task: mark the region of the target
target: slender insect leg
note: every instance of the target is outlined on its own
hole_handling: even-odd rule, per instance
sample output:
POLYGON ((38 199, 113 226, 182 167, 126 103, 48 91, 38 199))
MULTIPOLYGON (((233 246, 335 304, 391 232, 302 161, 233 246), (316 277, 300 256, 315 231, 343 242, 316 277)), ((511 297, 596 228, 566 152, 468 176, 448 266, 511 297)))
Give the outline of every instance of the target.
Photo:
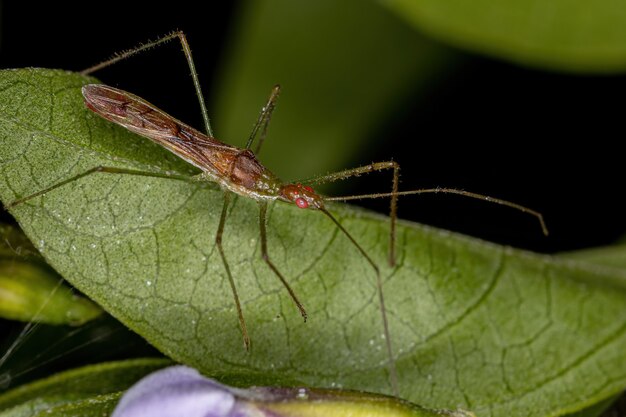
POLYGON ((286 280, 270 259, 267 248, 266 222, 267 202, 263 201, 259 201, 259 209, 260 207, 259 217, 261 245, 262 258, 279 279, 287 290, 294 303, 295 303, 305 321, 307 320, 307 314, 302 304, 299 300, 295 293, 286 280))
POLYGON ((190 47, 185 35, 182 31, 175 31, 154 41, 149 41, 132 49, 121 52, 109 59, 98 64, 81 71, 81 74, 87 75, 126 59, 139 53, 156 47, 172 40, 178 38, 181 44, 189 67, 204 121, 206 132, 209 136, 213 137, 213 133, 211 128, 205 101, 200 84, 198 74, 195 66, 190 47))
POLYGON ((271 92, 266 104, 262 109, 256 123, 255 124, 246 145, 246 149, 250 149, 257 134, 261 131, 259 141, 253 153, 257 156, 260 151, 262 145, 266 137, 273 110, 274 110, 278 98, 280 93, 280 85, 275 85, 271 92))
POLYGON ((377 291, 379 298, 379 302, 383 325, 385 339, 389 362, 390 380, 393 392, 395 396, 399 396, 398 382, 397 373, 394 360, 390 334, 384 298, 383 285, 379 268, 371 258, 352 236, 334 216, 323 207, 319 210, 326 215, 344 234, 359 251, 374 270, 376 274, 376 281, 377 291))
POLYGON ((31 199, 45 194, 79 179, 95 173, 102 173, 121 174, 145 176, 170 179, 191 182, 198 182, 194 177, 182 175, 158 173, 153 172, 136 170, 123 168, 100 166, 98 166, 71 177, 42 190, 21 198, 15 200, 7 205, 6 208, 12 208, 31 199))
POLYGON ((390 231, 388 261, 390 266, 394 267, 396 258, 395 249, 397 214, 398 200, 399 173, 400 167, 398 163, 394 161, 382 161, 355 168, 345 170, 316 177, 308 178, 300 182, 318 184, 342 180, 368 173, 391 169, 393 169, 392 189, 391 193, 387 193, 387 196, 391 198, 390 205, 390 231))
POLYGON ((259 152, 266 136, 272 113, 275 107, 276 102, 280 92, 280 85, 275 85, 270 95, 266 104, 262 109, 260 114, 255 124, 246 144, 246 147, 235 156, 235 158, 231 164, 229 174, 231 177, 236 164, 237 166, 238 159, 251 152, 250 149, 260 129, 261 133, 257 146, 252 153, 257 156, 259 152))
POLYGON ((249 351, 251 344, 242 310, 241 305, 235 283, 231 273, 230 268, 224 253, 222 243, 223 232, 227 216, 227 211, 230 200, 231 192, 225 190, 224 195, 224 202, 220 218, 220 221, 216 235, 215 242, 221 257, 229 282, 233 295, 238 315, 239 322, 242 333, 244 345, 246 350, 249 351))

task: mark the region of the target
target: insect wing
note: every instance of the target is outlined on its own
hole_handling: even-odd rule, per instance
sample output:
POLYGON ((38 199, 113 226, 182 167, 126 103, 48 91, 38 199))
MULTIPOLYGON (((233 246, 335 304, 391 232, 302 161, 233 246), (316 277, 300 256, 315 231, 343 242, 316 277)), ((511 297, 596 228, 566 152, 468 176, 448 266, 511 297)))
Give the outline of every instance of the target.
POLYGON ((82 90, 86 106, 100 116, 131 131, 147 138, 164 147, 188 162, 204 171, 218 172, 222 170, 215 165, 221 165, 220 161, 231 160, 239 152, 238 148, 227 145, 177 120, 146 101, 128 92, 104 85, 98 84, 84 85, 82 90))

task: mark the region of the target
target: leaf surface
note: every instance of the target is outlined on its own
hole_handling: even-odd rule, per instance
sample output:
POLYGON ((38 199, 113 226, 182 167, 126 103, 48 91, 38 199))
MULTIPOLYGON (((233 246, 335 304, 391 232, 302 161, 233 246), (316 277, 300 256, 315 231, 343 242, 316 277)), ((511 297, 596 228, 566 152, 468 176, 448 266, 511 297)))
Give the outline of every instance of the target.
POLYGON ((109 415, 123 392, 144 376, 149 373, 168 365, 170 361, 163 359, 139 359, 93 365, 57 374, 48 378, 23 386, 0 395, 0 417, 32 417, 45 415, 55 417, 66 416, 81 417, 109 415))
POLYGON ((76 294, 64 285, 61 277, 48 267, 25 235, 16 227, 0 224, 0 317, 7 319, 54 324, 80 325, 99 316, 102 312, 93 302, 76 294))
MULTIPOLYGON (((168 365, 170 361, 163 359, 136 359, 88 366, 60 373, 53 376, 24 386, 0 395, 0 417, 34 417, 39 416, 62 417, 97 417, 110 415, 121 397, 127 389, 132 388, 128 394, 137 396, 137 388, 142 384, 132 385, 145 376, 168 365)), ((272 396, 267 397, 269 391, 262 388, 248 390, 249 398, 244 395, 245 390, 240 390, 238 401, 248 404, 248 408, 239 409, 239 415, 253 416, 350 417, 364 416, 375 417, 471 417, 475 415, 463 411, 429 410, 389 397, 382 397, 370 394, 332 390, 328 391, 316 390, 312 399, 306 400, 293 395, 294 390, 290 388, 283 390, 271 387, 272 396)), ((161 385, 152 380, 152 388, 160 387, 161 396, 167 395, 167 382, 177 381, 169 372, 169 380, 161 373, 161 385)), ((168 398, 170 405, 174 399, 168 398)), ((178 398, 184 402, 188 398, 178 398)), ((201 391, 197 395, 207 394, 201 391)), ((143 400, 149 402, 144 396, 143 400)))
MULTIPOLYGON (((198 368, 208 375, 328 387, 339 387, 389 393, 387 366, 374 274, 357 250, 321 214, 277 203, 271 207, 268 229, 269 253, 304 302, 310 319, 304 324, 287 293, 259 256, 258 213, 256 202, 239 197, 229 215, 225 236, 225 251, 236 280, 253 343, 251 352, 244 351, 230 289, 214 241, 222 203, 222 192, 199 184, 164 179, 100 173, 88 176, 11 209, 24 230, 54 268, 85 294, 173 359, 198 368)), ((398 265, 392 269, 385 264, 388 239, 388 219, 350 206, 334 205, 330 208, 380 266, 382 273, 402 397, 429 408, 468 409, 482 416, 556 416, 581 410, 620 392, 626 385, 626 282, 619 275, 623 270, 523 252, 411 223, 400 223, 398 234, 398 265)), ((24 69, 0 73, 0 197, 5 204, 99 165, 188 173, 187 165, 157 146, 98 118, 84 108, 79 87, 94 80, 63 71, 24 69)))
POLYGON ((626 67, 626 9, 620 0, 598 0, 591 4, 583 0, 572 1, 556 0, 545 2, 537 2, 530 0, 516 0, 503 2, 496 0, 481 0, 469 2, 461 0, 440 1, 436 0, 413 1, 409 0, 379 0, 380 4, 387 6, 421 30, 456 45, 493 56, 528 65, 568 71, 599 73, 622 72, 626 67))

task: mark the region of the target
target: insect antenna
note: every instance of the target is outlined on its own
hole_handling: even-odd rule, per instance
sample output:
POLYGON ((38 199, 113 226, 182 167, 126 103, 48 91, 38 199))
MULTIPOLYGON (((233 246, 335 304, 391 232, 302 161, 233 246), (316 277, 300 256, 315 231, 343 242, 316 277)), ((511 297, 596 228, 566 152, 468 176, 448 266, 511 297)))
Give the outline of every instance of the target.
POLYGON ((384 331, 384 335, 389 358, 389 363, 390 381, 394 395, 399 397, 398 380, 397 373, 394 361, 389 328, 384 298, 382 281, 379 268, 365 251, 345 228, 341 224, 335 217, 330 214, 324 207, 318 209, 323 213, 337 226, 359 251, 375 271, 376 277, 377 292, 378 294, 384 331))
POLYGON ((532 209, 510 201, 496 198, 481 194, 452 188, 441 188, 420 189, 407 191, 401 191, 394 193, 378 193, 344 196, 324 197, 324 201, 346 201, 362 199, 387 198, 388 197, 410 195, 436 193, 454 194, 476 199, 509 207, 536 217, 539 222, 544 235, 548 236, 549 232, 542 214, 532 209))

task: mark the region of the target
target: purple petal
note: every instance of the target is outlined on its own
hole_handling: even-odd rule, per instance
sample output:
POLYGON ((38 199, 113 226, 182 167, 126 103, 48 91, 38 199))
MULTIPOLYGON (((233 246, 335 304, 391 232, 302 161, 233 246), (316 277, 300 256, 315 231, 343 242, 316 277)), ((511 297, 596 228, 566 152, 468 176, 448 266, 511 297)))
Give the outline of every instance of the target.
POLYGON ((204 377, 197 370, 184 366, 173 366, 151 374, 141 380, 127 391, 121 399, 111 417, 234 417, 240 414, 240 410, 236 410, 235 403, 235 397, 229 388, 204 377))

